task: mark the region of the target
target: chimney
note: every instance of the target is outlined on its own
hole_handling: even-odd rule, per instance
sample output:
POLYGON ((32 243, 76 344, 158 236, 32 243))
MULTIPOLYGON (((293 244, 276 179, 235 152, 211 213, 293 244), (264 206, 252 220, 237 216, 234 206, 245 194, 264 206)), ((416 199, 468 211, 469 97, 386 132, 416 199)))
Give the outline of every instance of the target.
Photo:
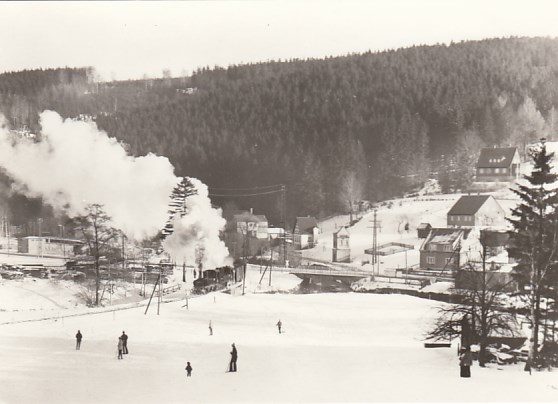
POLYGON ((250 211, 250 214, 253 214, 253 208, 251 207, 249 211, 250 211))

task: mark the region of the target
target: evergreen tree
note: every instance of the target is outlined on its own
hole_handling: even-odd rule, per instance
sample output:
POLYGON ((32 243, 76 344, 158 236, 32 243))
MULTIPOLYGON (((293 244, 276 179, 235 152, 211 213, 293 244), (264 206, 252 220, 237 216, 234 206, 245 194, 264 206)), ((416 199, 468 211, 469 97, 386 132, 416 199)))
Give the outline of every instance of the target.
POLYGON ((509 256, 518 260, 517 273, 522 284, 528 286, 530 311, 531 333, 528 361, 526 365, 526 370, 530 370, 532 366, 540 365, 538 356, 539 334, 541 315, 541 297, 551 275, 555 269, 558 261, 557 246, 557 206, 558 200, 555 184, 558 175, 551 172, 551 161, 554 153, 547 153, 544 138, 539 147, 530 151, 533 162, 533 169, 530 175, 523 176, 529 184, 520 186, 512 191, 520 197, 521 201, 512 211, 512 218, 508 219, 514 227, 510 234, 510 241, 509 256))
POLYGON ((163 238, 171 234, 174 230, 173 223, 176 216, 183 217, 187 214, 186 207, 186 198, 197 193, 196 189, 189 178, 185 177, 174 187, 170 197, 170 201, 168 211, 169 218, 164 228, 161 233, 163 238))

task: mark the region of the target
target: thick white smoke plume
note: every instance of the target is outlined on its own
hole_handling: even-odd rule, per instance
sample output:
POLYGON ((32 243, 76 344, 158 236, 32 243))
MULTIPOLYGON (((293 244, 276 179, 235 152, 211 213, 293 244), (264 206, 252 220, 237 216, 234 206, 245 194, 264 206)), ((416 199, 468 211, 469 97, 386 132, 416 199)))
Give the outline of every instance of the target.
MULTIPOLYGON (((174 169, 167 158, 150 154, 139 157, 129 156, 122 144, 98 129, 94 123, 63 119, 56 112, 44 111, 40 116, 42 138, 39 142, 12 136, 5 126, 0 127, 0 165, 15 182, 19 192, 32 196, 41 196, 45 202, 66 213, 71 217, 84 213, 89 204, 101 204, 112 219, 112 224, 128 236, 137 240, 154 236, 164 225, 167 219, 167 210, 171 192, 179 180, 174 174, 174 169)), ((189 213, 180 221, 186 226, 191 224, 196 228, 189 230, 194 239, 180 236, 186 250, 194 250, 192 243, 197 243, 209 251, 219 251, 219 256, 227 255, 226 250, 218 238, 219 232, 224 226, 220 213, 211 207, 206 188, 200 181, 194 181, 201 194, 191 202, 189 213), (218 247, 212 247, 209 243, 216 243, 218 247)), ((174 241, 171 246, 176 253, 181 248, 174 241)))
POLYGON ((228 255, 228 251, 224 243, 219 237, 220 230, 225 227, 226 221, 221 215, 221 211, 213 208, 209 202, 207 186, 195 178, 189 178, 197 191, 196 195, 189 196, 186 200, 186 215, 182 217, 176 216, 173 223, 174 232, 164 240, 163 246, 177 261, 194 262, 199 259, 204 268, 214 268, 223 265, 228 255))

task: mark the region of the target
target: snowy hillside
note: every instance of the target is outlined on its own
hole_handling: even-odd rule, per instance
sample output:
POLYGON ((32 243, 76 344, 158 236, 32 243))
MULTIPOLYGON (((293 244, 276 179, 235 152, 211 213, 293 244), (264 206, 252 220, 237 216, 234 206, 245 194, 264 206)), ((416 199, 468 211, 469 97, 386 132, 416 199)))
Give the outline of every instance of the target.
MULTIPOLYGON (((179 292, 160 307, 158 316, 156 303, 144 314, 146 301, 100 309, 62 307, 70 296, 66 293, 51 294, 46 284, 33 290, 37 299, 42 295, 55 306, 48 311, 32 310, 15 282, 3 282, 0 301, 3 305, 18 298, 21 303, 21 310, 0 312, 0 403, 103 403, 300 402, 305 402, 497 401, 558 401, 558 385, 554 373, 544 372, 527 375, 520 364, 498 368, 495 364, 484 369, 474 366, 471 380, 459 378, 455 340, 452 348, 424 349, 423 335, 435 316, 438 302, 403 295, 345 294, 316 294, 262 293, 269 288, 268 275, 259 286, 260 275, 258 267, 250 267, 244 295, 217 293, 190 298, 185 308, 185 292, 179 292), (126 330, 130 353, 121 361, 117 360, 116 349, 117 339, 126 330), (238 373, 225 373, 232 342, 238 347, 238 373), (84 336, 80 352, 75 350, 75 334, 79 328, 84 336), (194 368, 192 377, 187 379, 184 368, 189 360, 194 368), (16 322, 28 318, 40 318, 49 315, 49 320, 16 322), (275 325, 280 318, 285 333, 279 334, 275 325), (213 326, 213 336, 208 335, 209 320, 213 326)), ((300 281, 290 274, 272 273, 272 290, 292 290, 300 281)))

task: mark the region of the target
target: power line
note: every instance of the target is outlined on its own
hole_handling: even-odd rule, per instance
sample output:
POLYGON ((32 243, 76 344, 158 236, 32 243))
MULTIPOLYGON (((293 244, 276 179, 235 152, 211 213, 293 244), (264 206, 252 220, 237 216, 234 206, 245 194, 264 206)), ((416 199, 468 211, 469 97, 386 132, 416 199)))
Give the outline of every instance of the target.
POLYGON ((266 192, 253 193, 239 194, 241 193, 233 194, 227 194, 209 193, 209 196, 218 197, 245 197, 256 196, 272 194, 276 193, 283 192, 283 189, 277 189, 279 190, 265 191, 266 192))
POLYGON ((210 190, 219 191, 250 191, 261 190, 269 188, 274 188, 279 187, 279 188, 283 186, 283 184, 274 184, 276 185, 260 186, 253 187, 239 188, 229 188, 213 187, 209 187, 210 190))

